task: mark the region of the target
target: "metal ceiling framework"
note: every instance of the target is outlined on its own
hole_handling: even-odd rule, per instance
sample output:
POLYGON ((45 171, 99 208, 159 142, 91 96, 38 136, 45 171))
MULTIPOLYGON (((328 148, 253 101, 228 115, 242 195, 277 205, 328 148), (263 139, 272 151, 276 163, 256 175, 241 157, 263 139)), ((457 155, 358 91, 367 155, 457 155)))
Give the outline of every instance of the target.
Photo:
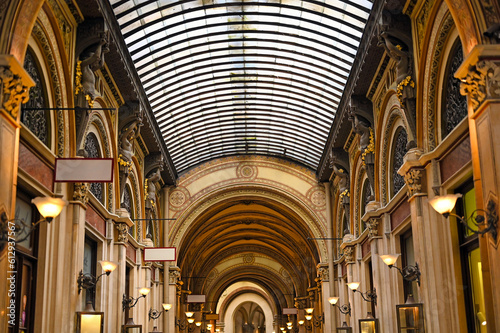
POLYGON ((303 0, 244 1, 216 0, 175 1, 169 0, 109 0, 161 132, 178 174, 193 166, 216 158, 233 155, 256 154, 279 156, 295 160, 315 170, 319 162, 372 6, 369 0, 303 0))

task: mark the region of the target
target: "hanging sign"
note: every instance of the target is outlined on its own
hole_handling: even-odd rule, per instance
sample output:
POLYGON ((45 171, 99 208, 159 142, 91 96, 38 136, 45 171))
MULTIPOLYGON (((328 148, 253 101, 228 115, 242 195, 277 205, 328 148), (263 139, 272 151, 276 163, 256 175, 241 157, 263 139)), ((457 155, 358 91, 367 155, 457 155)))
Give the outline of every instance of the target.
POLYGON ((113 182, 113 172, 114 158, 56 158, 55 163, 54 182, 113 182))
POLYGON ((144 248, 143 254, 144 256, 144 261, 147 262, 151 261, 152 262, 157 261, 155 262, 168 261, 175 261, 176 259, 176 248, 174 247, 158 247, 156 248, 144 248))

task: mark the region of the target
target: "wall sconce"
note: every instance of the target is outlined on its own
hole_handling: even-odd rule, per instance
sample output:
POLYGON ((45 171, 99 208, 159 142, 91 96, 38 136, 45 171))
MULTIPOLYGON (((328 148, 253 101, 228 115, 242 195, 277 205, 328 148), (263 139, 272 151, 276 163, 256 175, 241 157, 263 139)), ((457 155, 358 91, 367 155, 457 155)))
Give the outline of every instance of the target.
POLYGON ((76 333, 103 333, 104 319, 104 312, 95 312, 92 305, 92 301, 87 301, 85 310, 83 311, 76 312, 76 333))
POLYGON ((6 213, 4 211, 0 216, 0 250, 4 247, 7 242, 20 243, 27 239, 35 229, 36 226, 42 222, 50 223, 52 220, 60 214, 62 210, 68 203, 67 201, 59 198, 47 197, 35 197, 31 202, 35 204, 42 218, 30 226, 26 224, 26 222, 20 219, 13 219, 9 220, 6 213), (16 236, 16 235, 25 234, 21 239, 17 239, 16 236), (30 228, 30 232, 24 233, 25 228, 30 228))
MULTIPOLYGON (((306 312, 305 319, 308 321, 312 321, 312 323, 314 326, 315 327, 320 327, 321 325, 324 321, 324 317, 321 315, 317 316, 317 317, 312 314, 314 310, 314 308, 306 308, 305 311, 306 312)), ((308 330, 310 326, 307 327, 308 330)))
MULTIPOLYGON (((185 320, 177 319, 175 323, 176 326, 178 326, 180 331, 182 331, 186 330, 187 327, 188 331, 188 332, 192 332, 194 329, 195 328, 188 324, 190 324, 194 323, 195 319, 193 318, 194 312, 187 311, 185 314, 187 318, 185 320), (187 325, 186 323, 187 320, 187 325)), ((210 324, 210 329, 211 329, 211 325, 210 324)), ((209 325, 207 325, 207 329, 208 327, 209 325)))
POLYGON ((424 320, 423 303, 415 303, 413 297, 410 293, 405 304, 396 305, 398 332, 409 332, 409 331, 418 333, 420 332, 424 332, 424 320))
POLYGON ((104 275, 109 276, 111 272, 115 270, 117 266, 117 264, 113 262, 109 261, 98 261, 101 265, 104 272, 100 275, 97 278, 90 274, 83 274, 83 271, 81 270, 77 279, 78 287, 79 287, 78 291, 79 295, 81 291, 83 289, 89 290, 87 289, 93 289, 96 285, 100 278, 104 275))
POLYGON ((345 315, 351 315, 351 310, 350 303, 345 304, 341 306, 338 306, 337 303, 339 299, 339 297, 329 297, 329 299, 328 299, 330 304, 335 307, 335 306, 338 307, 340 312, 345 315))
POLYGON ((400 255, 401 254, 388 254, 386 255, 380 255, 380 257, 386 265, 390 268, 396 268, 405 280, 410 281, 417 281, 417 283, 420 287, 420 276, 421 274, 419 268, 418 263, 415 263, 415 265, 409 265, 402 269, 401 269, 394 265, 400 255))
POLYGON ((376 291, 375 289, 368 291, 364 293, 357 290, 360 284, 360 282, 351 282, 347 284, 350 289, 355 293, 357 292, 361 294, 362 297, 365 301, 374 303, 375 305, 377 304, 376 301, 377 298, 376 291))
POLYGON ((486 210, 478 209, 471 213, 470 217, 461 217, 455 214, 451 213, 455 205, 458 198, 463 196, 460 194, 450 194, 442 196, 437 196, 429 201, 429 203, 435 210, 446 218, 451 215, 457 218, 459 222, 463 224, 466 228, 475 234, 483 235, 489 232, 496 243, 497 236, 498 220, 498 216, 496 212, 496 204, 491 198, 488 202, 486 210), (478 229, 471 228, 470 224, 475 225, 478 229), (485 216, 477 214, 482 211, 485 216))
POLYGON ((348 326, 346 322, 344 321, 341 327, 337 327, 336 331, 338 332, 336 333, 352 333, 352 328, 348 326))
POLYGON ((360 319, 359 322, 360 333, 377 333, 379 332, 379 328, 378 319, 377 319, 373 317, 371 312, 367 312, 367 318, 365 319, 360 319))
POLYGON ((486 326, 487 324, 487 322, 485 316, 482 312, 477 312, 476 316, 478 321, 481 326, 486 326))
POLYGON ((127 298, 125 294, 123 294, 122 305, 123 311, 128 308, 129 309, 134 307, 137 303, 139 299, 144 298, 145 298, 150 291, 150 288, 146 287, 144 287, 139 289, 140 296, 134 299, 132 296, 128 297, 127 298))
POLYGON ((172 305, 173 304, 169 304, 163 303, 162 306, 164 310, 165 311, 161 311, 150 308, 148 315, 149 316, 149 320, 153 319, 154 320, 158 319, 164 312, 168 312, 171 309, 172 305))

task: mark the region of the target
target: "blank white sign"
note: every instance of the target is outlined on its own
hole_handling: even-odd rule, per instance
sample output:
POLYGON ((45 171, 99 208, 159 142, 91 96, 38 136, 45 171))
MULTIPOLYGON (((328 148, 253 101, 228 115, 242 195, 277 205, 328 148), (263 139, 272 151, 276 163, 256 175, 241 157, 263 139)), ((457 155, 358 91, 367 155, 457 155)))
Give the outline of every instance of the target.
POLYGON ((186 298, 187 303, 205 303, 205 295, 187 295, 187 300, 186 298))
POLYGON ((174 247, 163 247, 161 248, 144 248, 144 261, 175 261, 176 259, 176 248, 174 247))
POLYGON ((56 158, 55 165, 54 182, 113 182, 113 158, 56 158))
POLYGON ((298 312, 297 308, 283 308, 283 314, 286 315, 290 315, 297 314, 298 312))

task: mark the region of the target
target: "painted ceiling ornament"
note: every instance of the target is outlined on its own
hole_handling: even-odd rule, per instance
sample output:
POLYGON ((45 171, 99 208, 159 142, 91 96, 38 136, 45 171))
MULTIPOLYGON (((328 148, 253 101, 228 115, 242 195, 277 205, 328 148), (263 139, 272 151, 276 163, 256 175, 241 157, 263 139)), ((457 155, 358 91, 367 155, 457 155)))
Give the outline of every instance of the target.
POLYGON ((411 32, 407 28, 412 26, 407 22, 408 18, 403 15, 394 15, 386 11, 382 17, 383 22, 377 26, 378 32, 378 45, 384 48, 388 56, 396 62, 396 70, 397 96, 403 110, 409 128, 408 135, 407 150, 416 147, 416 87, 414 78, 413 61, 413 54, 411 32))

